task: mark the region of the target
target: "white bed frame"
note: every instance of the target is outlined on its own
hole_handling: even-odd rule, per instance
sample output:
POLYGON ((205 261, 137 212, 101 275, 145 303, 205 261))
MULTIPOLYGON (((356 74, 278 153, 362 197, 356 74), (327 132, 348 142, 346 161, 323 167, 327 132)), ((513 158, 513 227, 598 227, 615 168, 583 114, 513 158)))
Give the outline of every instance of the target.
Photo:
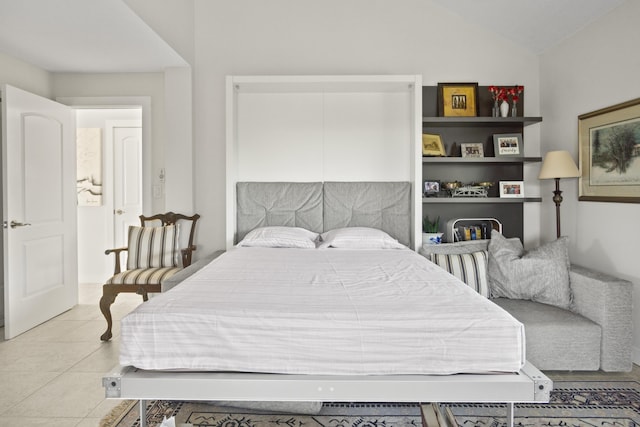
MULTIPOLYGON (((409 181, 412 185, 410 200, 406 201, 406 210, 411 212, 410 234, 411 246, 415 249, 420 239, 419 207, 420 203, 420 189, 421 76, 307 76, 301 77, 228 77, 227 82, 227 247, 233 246, 236 232, 236 182, 249 181, 409 181), (361 135, 371 155, 364 161, 354 155, 349 177, 342 175, 343 168, 328 163, 344 157, 345 139, 351 137, 350 125, 357 122, 359 126, 380 130, 379 135, 361 135), (282 146, 282 126, 290 126, 288 114, 304 113, 304 121, 320 123, 311 130, 293 128, 293 139, 282 146), (386 148, 389 130, 398 138, 396 150, 401 156, 391 162, 396 168, 370 167, 377 162, 390 160, 386 148), (306 139, 317 141, 299 152, 301 159, 292 158, 288 151, 306 139), (266 144, 273 144, 268 149, 278 153, 273 164, 264 164, 265 156, 259 155, 266 144), (281 106, 287 113, 265 119, 273 109, 264 101, 272 98, 276 106, 281 106), (396 108, 377 109, 372 107, 388 101, 404 112, 405 117, 397 117, 396 108), (282 167, 281 162, 301 166, 297 168, 282 167), (392 112, 389 117, 379 117, 382 110, 392 112), (334 94, 346 94, 336 104, 334 94), (244 117, 259 123, 239 123, 244 117), (293 171, 294 176, 281 175, 293 171), (371 99, 377 100, 370 109, 371 99), (317 116, 316 110, 325 112, 317 116)), ((548 402, 553 382, 529 363, 518 373, 435 375, 326 376, 241 373, 144 371, 131 367, 119 367, 102 379, 107 398, 140 400, 141 426, 145 426, 146 400, 296 401, 423 402, 500 402, 508 404, 508 425, 513 426, 513 403, 548 402)))
POLYGON ((378 402, 484 402, 505 403, 507 407, 507 425, 514 426, 514 403, 549 402, 552 381, 528 362, 519 373, 503 374, 464 374, 440 376, 428 375, 335 376, 327 375, 296 375, 202 372, 166 372, 140 370, 132 367, 119 367, 102 379, 107 398, 139 400, 141 426, 146 427, 146 400, 225 401, 285 401, 378 402))

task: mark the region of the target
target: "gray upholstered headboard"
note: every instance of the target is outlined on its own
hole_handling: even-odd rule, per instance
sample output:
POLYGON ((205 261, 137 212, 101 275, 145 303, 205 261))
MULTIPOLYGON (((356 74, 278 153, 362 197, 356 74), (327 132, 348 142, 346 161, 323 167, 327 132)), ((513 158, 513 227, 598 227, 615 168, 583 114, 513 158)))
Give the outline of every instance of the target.
POLYGON ((322 183, 264 182, 238 182, 236 190, 237 196, 237 210, 236 243, 240 241, 247 233, 257 227, 270 226, 284 226, 301 227, 319 233, 323 232, 323 220, 322 183))
POLYGON ((365 226, 383 230, 403 244, 409 246, 411 239, 411 184, 407 182, 344 182, 304 183, 238 182, 237 187, 237 213, 236 242, 242 239, 248 232, 257 227, 278 225, 302 227, 319 233, 337 228, 346 227, 365 226))

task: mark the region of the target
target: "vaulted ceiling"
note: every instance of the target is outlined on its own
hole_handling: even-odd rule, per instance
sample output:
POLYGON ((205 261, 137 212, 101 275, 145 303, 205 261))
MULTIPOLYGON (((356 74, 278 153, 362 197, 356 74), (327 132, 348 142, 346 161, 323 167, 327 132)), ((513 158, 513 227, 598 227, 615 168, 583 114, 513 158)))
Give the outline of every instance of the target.
MULTIPOLYGON (((167 67, 185 66, 186 62, 121 0, 0 0, 0 51, 53 72, 132 72, 159 71, 167 67)), ((461 17, 485 26, 535 53, 540 53, 575 33, 627 0, 431 0, 461 17)))

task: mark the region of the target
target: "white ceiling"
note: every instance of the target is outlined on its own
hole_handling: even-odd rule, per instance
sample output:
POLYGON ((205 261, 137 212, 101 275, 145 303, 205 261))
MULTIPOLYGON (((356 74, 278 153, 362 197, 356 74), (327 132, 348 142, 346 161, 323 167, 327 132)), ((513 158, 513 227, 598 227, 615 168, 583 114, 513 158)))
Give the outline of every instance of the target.
POLYGON ((537 54, 541 53, 569 37, 626 1, 627 0, 432 0, 447 9, 477 24, 488 28, 537 54))
POLYGON ((0 51, 52 72, 143 72, 160 71, 167 67, 188 65, 185 61, 121 0, 0 0, 0 51))
MULTIPOLYGON (((0 0, 0 51, 53 72, 141 72, 160 71, 167 67, 187 65, 185 61, 121 0, 0 0)), ((480 25, 485 25, 495 32, 536 53, 540 53, 575 33, 622 3, 627 0, 432 0, 445 8, 480 25)))

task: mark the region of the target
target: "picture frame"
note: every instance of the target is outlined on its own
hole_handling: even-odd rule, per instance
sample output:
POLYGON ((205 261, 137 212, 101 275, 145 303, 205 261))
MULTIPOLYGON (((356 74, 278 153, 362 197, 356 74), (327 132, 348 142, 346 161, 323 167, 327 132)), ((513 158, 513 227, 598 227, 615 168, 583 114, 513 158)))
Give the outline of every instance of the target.
POLYGON ((444 117, 476 117, 478 114, 478 82, 474 83, 438 83, 437 91, 438 109, 438 115, 444 117))
POLYGON ((523 145, 522 134, 518 133, 511 133, 507 134, 493 134, 494 152, 495 157, 523 157, 523 145))
POLYGON ((484 157, 484 151, 482 143, 461 143, 461 157, 465 158, 480 158, 484 157))
POLYGON ((426 180, 423 184, 423 196, 426 197, 431 197, 436 196, 439 194, 440 190, 440 181, 436 180, 426 180))
POLYGON ((500 198, 524 198, 524 181, 499 181, 499 194, 500 198))
POLYGON ((442 139, 439 134, 422 134, 422 152, 423 156, 436 156, 445 157, 446 153, 442 139))
POLYGON ((581 175, 579 179, 579 201, 613 202, 626 203, 640 203, 640 97, 629 101, 578 116, 579 161, 581 175))

